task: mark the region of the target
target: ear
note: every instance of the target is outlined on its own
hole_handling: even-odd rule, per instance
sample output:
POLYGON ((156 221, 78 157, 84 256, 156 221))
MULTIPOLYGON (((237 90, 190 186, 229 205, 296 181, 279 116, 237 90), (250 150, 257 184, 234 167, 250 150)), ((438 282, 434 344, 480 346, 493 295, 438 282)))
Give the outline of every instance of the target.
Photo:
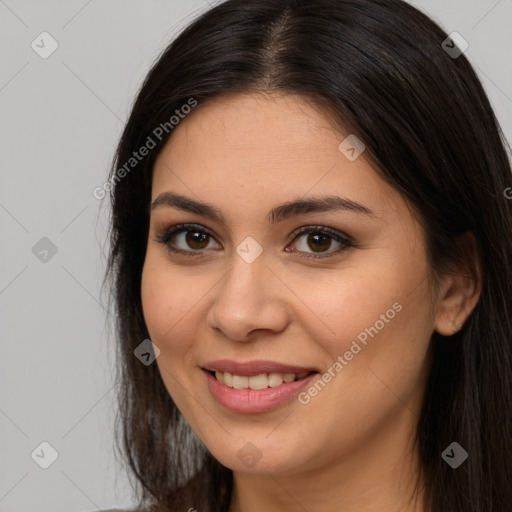
POLYGON ((460 263, 452 266, 452 271, 442 276, 439 288, 438 303, 438 308, 434 328, 440 335, 450 336, 458 332, 474 309, 480 296, 482 287, 482 275, 476 241, 473 233, 469 232, 461 236, 460 245, 462 257, 460 263))

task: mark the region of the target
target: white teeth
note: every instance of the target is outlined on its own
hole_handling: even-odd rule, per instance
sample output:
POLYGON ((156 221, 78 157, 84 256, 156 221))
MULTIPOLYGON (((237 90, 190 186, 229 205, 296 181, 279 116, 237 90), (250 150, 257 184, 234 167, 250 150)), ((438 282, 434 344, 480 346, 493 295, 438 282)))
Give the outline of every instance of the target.
POLYGON ((276 387, 282 384, 283 384, 284 378, 283 374, 275 373, 270 373, 268 376, 268 386, 271 387, 276 387))
POLYGON ((233 375, 232 381, 232 385, 234 389, 241 389, 248 388, 249 381, 249 377, 245 376, 243 376, 233 375))
MULTIPOLYGON (((229 387, 233 387, 233 375, 229 373, 225 372, 224 373, 224 384, 229 387)), ((218 372, 221 373, 222 375, 222 372, 218 372)))
POLYGON ((261 374, 254 376, 243 376, 235 375, 225 372, 216 371, 215 376, 219 381, 229 387, 236 389, 246 389, 261 390, 269 387, 273 388, 282 385, 283 383, 289 383, 307 376, 311 372, 302 372, 298 374, 290 373, 285 373, 285 374, 273 372, 266 374, 261 374))
POLYGON ((253 376, 249 377, 248 382, 248 387, 254 390, 266 389, 268 386, 268 380, 266 375, 264 374, 259 374, 261 375, 253 376))

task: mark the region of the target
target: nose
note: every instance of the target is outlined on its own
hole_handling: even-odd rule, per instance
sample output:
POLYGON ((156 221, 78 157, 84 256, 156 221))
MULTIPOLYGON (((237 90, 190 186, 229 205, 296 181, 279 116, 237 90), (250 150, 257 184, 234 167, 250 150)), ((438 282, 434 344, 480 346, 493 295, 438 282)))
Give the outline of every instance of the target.
POLYGON ((284 330, 289 321, 287 310, 281 295, 284 291, 282 283, 273 273, 268 266, 263 253, 255 261, 248 263, 235 254, 233 258, 232 268, 214 289, 217 293, 207 316, 207 322, 210 327, 221 332, 230 339, 242 342, 253 341, 255 331, 265 331, 276 333, 284 330))

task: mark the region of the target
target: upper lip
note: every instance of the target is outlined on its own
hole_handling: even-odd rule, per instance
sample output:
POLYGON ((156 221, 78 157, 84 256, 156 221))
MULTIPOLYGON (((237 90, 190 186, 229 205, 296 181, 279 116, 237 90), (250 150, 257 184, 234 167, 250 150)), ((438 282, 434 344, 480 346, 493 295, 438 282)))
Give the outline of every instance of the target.
POLYGON ((225 372, 236 375, 245 376, 253 376, 261 374, 276 373, 292 373, 296 374, 306 372, 317 372, 315 368, 280 363, 266 360, 255 360, 242 362, 238 361, 224 359, 205 363, 203 368, 209 371, 214 371, 225 372))

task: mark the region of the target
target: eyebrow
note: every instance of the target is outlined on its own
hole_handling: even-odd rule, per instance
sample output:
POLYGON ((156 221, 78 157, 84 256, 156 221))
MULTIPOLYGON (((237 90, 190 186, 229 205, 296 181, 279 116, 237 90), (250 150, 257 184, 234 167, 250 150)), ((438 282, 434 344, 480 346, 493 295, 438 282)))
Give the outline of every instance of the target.
MULTIPOLYGON (((309 213, 344 211, 348 211, 362 214, 370 216, 375 216, 374 212, 366 206, 346 198, 335 196, 328 196, 324 197, 314 197, 303 199, 299 198, 282 204, 276 207, 272 208, 268 215, 269 222, 273 224, 283 221, 291 217, 309 213)), ((220 222, 225 223, 225 219, 221 211, 214 206, 207 203, 202 203, 182 195, 169 192, 164 192, 157 197, 151 204, 151 211, 163 207, 171 207, 183 210, 188 212, 207 217, 220 222)))

